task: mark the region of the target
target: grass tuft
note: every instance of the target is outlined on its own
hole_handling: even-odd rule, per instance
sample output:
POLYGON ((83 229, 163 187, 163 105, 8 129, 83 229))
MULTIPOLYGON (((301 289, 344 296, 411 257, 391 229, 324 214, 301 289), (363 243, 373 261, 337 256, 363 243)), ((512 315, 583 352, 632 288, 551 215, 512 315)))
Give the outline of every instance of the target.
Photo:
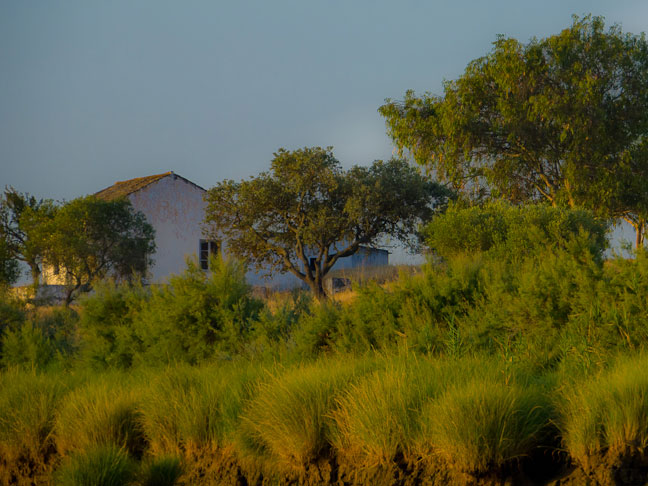
POLYGON ((645 453, 648 448, 648 373, 648 355, 643 354, 621 360, 609 370, 582 382, 577 382, 563 391, 560 409, 561 421, 560 426, 565 446, 572 457, 584 468, 588 470, 597 465, 603 455, 613 462, 621 457, 645 453))
POLYGON ((177 484, 183 472, 181 462, 177 457, 169 456, 163 456, 151 460, 142 464, 139 475, 138 486, 173 486, 177 484))
POLYGON ((515 383, 506 384, 492 379, 479 379, 450 389, 435 401, 430 402, 423 412, 423 437, 433 455, 440 458, 452 468, 460 472, 476 475, 499 470, 512 462, 531 454, 546 443, 551 410, 543 392, 534 386, 523 387, 515 383))
POLYGON ((333 423, 331 413, 336 407, 336 399, 343 391, 346 386, 366 368, 367 362, 338 359, 333 360, 327 359, 313 364, 305 365, 271 374, 263 383, 259 384, 255 395, 244 412, 240 428, 238 447, 241 453, 263 459, 289 469, 300 468, 321 456, 326 455, 331 443, 331 431, 333 423))
POLYGON ((62 464, 55 477, 57 486, 124 486, 131 483, 135 476, 137 468, 136 463, 125 451, 113 445, 101 445, 72 455, 62 464))
POLYGON ((119 375, 104 375, 95 382, 79 388, 68 395, 58 412, 56 420, 56 445, 61 454, 89 449, 97 446, 114 444, 125 449, 128 453, 138 457, 144 452, 146 442, 140 421, 138 407, 140 396, 139 387, 133 383, 118 383, 119 375))

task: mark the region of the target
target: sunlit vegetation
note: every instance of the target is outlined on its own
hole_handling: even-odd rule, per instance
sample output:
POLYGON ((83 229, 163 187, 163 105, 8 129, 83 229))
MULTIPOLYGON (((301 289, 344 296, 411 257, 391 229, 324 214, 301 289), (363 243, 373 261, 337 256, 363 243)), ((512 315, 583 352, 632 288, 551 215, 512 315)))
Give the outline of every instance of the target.
POLYGON ((185 273, 156 288, 106 282, 73 309, 30 308, 4 294, 1 305, 0 484, 231 484, 239 480, 309 483, 398 484, 416 476, 431 484, 471 484, 477 481, 520 481, 526 476, 548 480, 569 464, 602 485, 623 471, 626 478, 640 478, 648 444, 648 382, 645 375, 648 338, 648 257, 641 251, 632 259, 603 260, 604 230, 587 212, 492 205, 481 210, 452 208, 427 229, 436 256, 418 272, 402 272, 386 284, 370 281, 355 284, 353 300, 320 302, 300 292, 258 299, 247 285, 241 267, 230 261, 215 262, 209 276, 190 263, 185 273), (478 240, 472 228, 481 224, 478 240))

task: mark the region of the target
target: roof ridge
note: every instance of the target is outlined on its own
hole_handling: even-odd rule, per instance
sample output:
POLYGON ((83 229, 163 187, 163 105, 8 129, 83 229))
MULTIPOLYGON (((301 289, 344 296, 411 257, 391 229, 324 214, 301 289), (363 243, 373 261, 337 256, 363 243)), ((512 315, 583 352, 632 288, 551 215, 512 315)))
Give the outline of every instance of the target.
POLYGON ((146 187, 158 181, 163 178, 171 175, 175 178, 179 178, 205 192, 205 189, 189 180, 177 174, 173 171, 168 171, 160 174, 135 178, 116 182, 112 185, 103 189, 94 195, 99 198, 110 201, 118 198, 125 197, 146 187))

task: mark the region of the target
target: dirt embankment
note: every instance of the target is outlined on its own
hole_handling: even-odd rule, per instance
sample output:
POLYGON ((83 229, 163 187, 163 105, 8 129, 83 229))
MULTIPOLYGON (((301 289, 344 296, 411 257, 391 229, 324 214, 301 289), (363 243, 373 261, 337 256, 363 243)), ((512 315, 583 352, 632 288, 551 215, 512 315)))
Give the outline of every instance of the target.
MULTIPOLYGON (((571 464, 563 454, 547 453, 523 460, 507 469, 495 471, 481 475, 472 475, 455 471, 441 464, 433 464, 423 461, 407 462, 400 458, 389 464, 372 467, 359 467, 353 463, 338 461, 335 457, 323 458, 304 467, 296 467, 290 471, 276 469, 273 464, 239 459, 231 449, 202 454, 196 453, 184 458, 185 470, 179 486, 385 486, 648 486, 648 451, 619 458, 611 459, 603 455, 586 469, 571 464)), ((53 486, 52 475, 60 459, 56 454, 49 454, 45 464, 23 455, 8 461, 6 457, 0 459, 0 486, 53 486)))
POLYGON ((410 463, 397 459, 392 464, 365 468, 333 458, 322 459, 305 467, 296 468, 292 471, 275 471, 271 464, 261 465, 251 462, 241 461, 229 452, 220 453, 216 456, 198 458, 193 467, 189 466, 183 479, 184 485, 230 486, 362 486, 366 485, 383 486, 644 486, 648 485, 648 450, 640 456, 628 457, 610 462, 603 455, 595 466, 585 470, 569 463, 564 455, 553 453, 543 454, 530 460, 524 460, 507 470, 494 471, 481 475, 472 475, 454 471, 440 464, 432 464, 421 461, 410 463))

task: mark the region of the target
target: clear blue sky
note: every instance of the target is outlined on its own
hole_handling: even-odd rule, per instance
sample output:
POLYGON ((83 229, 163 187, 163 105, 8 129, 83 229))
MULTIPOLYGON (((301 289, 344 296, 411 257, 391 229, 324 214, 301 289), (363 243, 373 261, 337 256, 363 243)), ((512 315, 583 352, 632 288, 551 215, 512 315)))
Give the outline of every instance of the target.
POLYGON ((476 1, 354 0, 174 1, 154 0, 100 1, 0 0, 0 186, 10 185, 40 197, 68 199, 94 192, 117 181, 172 170, 207 188, 223 178, 241 179, 265 170, 278 147, 331 146, 345 167, 391 157, 392 148, 377 110, 386 98, 401 98, 407 89, 440 93, 443 80, 458 77, 469 61, 485 54, 498 33, 524 40, 551 35, 570 25, 572 14, 604 15, 608 24, 620 23, 624 31, 638 33, 648 29, 648 2, 615 0, 476 1))

